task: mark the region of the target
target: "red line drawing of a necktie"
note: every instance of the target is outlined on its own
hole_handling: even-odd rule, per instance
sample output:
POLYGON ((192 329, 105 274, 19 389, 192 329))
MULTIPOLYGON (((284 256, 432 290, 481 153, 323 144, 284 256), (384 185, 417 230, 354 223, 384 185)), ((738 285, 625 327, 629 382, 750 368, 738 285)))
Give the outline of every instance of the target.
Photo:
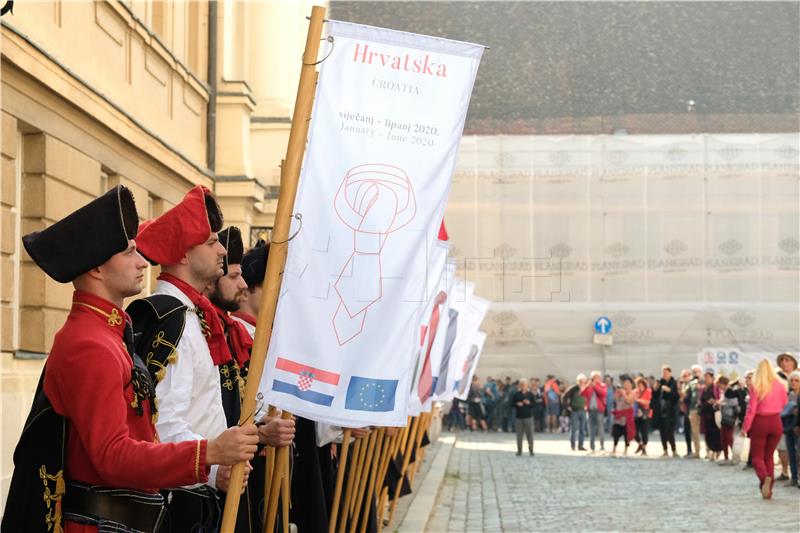
POLYGON ((362 333, 369 307, 382 298, 382 279, 380 255, 388 235, 407 225, 416 215, 416 201, 412 185, 405 171, 396 166, 381 164, 365 164, 351 168, 346 174, 334 198, 334 208, 341 221, 353 231, 353 252, 348 258, 333 286, 340 300, 332 320, 334 330, 341 347, 362 333))

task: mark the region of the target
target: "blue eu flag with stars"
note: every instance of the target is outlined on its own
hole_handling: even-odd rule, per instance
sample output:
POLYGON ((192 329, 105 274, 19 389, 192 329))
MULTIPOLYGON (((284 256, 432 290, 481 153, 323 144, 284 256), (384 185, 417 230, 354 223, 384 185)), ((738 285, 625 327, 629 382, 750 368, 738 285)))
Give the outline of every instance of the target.
POLYGON ((345 409, 352 410, 379 412, 387 412, 394 411, 395 397, 398 381, 394 380, 376 379, 357 376, 352 376, 349 383, 346 395, 345 409))

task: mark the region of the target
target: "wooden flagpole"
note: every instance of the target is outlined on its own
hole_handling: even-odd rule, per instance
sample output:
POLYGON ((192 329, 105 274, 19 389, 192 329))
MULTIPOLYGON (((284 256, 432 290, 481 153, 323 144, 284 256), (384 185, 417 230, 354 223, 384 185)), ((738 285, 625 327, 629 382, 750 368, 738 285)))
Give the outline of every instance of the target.
POLYGON ((289 532, 289 517, 291 502, 290 475, 289 466, 285 467, 281 485, 282 519, 282 532, 289 532))
POLYGON ((364 441, 362 445, 361 452, 359 455, 357 463, 355 466, 355 479, 353 492, 346 508, 348 518, 352 517, 355 501, 359 492, 359 488, 361 485, 361 478, 367 454, 367 451, 371 445, 373 435, 372 431, 368 436, 363 439, 364 441))
MULTIPOLYGON (((312 113, 315 91, 317 58, 325 13, 325 7, 314 6, 312 10, 302 64, 285 161, 270 248, 249 368, 244 399, 241 410, 240 424, 252 423, 256 405, 256 396, 269 345, 288 247, 290 227, 298 185, 301 165, 306 143, 308 123, 312 113)), ((240 490, 228 490, 225 503, 221 531, 234 531, 240 498, 240 490)), ((245 463, 239 463, 232 468, 229 487, 240 487, 243 482, 245 463)), ((285 461, 278 460, 288 453, 286 447, 277 450, 276 470, 282 470, 285 461)))
POLYGON ((358 524, 361 508, 361 504, 365 496, 365 492, 369 486, 369 482, 373 471, 376 459, 374 453, 383 434, 383 428, 373 430, 367 452, 357 495, 353 509, 350 529, 350 533, 354 533, 358 524))
POLYGON ((422 422, 419 429, 417 441, 415 449, 415 462, 409 467, 410 469, 408 474, 409 484, 413 483, 416 472, 425 456, 425 449, 420 446, 425 433, 429 427, 432 416, 430 413, 424 413, 422 422))
MULTIPOLYGON (((370 473, 367 483, 366 491, 363 500, 363 506, 361 512, 361 526, 359 529, 360 533, 365 533, 367 525, 369 520, 370 506, 373 500, 373 495, 375 491, 376 482, 385 449, 388 445, 389 439, 384 437, 385 432, 385 428, 380 428, 378 436, 376 440, 376 446, 370 473)), ((355 523, 351 531, 353 533, 355 529, 355 523)))
MULTIPOLYGON (((265 472, 264 495, 264 511, 261 517, 263 523, 266 517, 266 504, 270 499, 269 495, 271 486, 271 476, 274 471, 275 459, 275 448, 271 446, 266 446, 265 451, 265 472)), ((268 416, 273 417, 275 416, 276 410, 275 406, 270 406, 268 410, 268 416)))
POLYGON ((403 459, 403 465, 401 469, 401 475, 394 492, 394 496, 391 503, 388 520, 390 524, 391 524, 402 487, 403 481, 409 464, 413 446, 416 441, 415 437, 418 431, 421 415, 414 418, 409 431, 403 459))
POLYGON ((400 449, 404 449, 412 423, 413 418, 409 417, 406 425, 397 437, 393 447, 390 451, 390 455, 385 468, 383 480, 381 482, 380 497, 378 503, 378 510, 377 523, 378 532, 381 532, 383 528, 383 518, 384 514, 387 510, 387 504, 389 496, 389 488, 382 486, 389 469, 389 461, 394 461, 397 454, 400 449))
POLYGON ((338 463, 337 475, 336 479, 331 512, 329 519, 329 533, 335 532, 340 503, 342 487, 344 478, 344 474, 348 455, 351 430, 349 428, 344 430, 342 440, 338 463))
MULTIPOLYGON (((352 455, 350 458, 350 462, 347 466, 348 470, 348 479, 344 497, 340 505, 340 513, 338 531, 339 533, 343 533, 347 521, 348 515, 349 502, 351 498, 355 479, 355 470, 363 443, 364 438, 358 438, 355 442, 352 455)), ((340 468, 342 468, 346 465, 340 464, 340 468)))
MULTIPOLYGON (((275 465, 272 473, 269 494, 270 498, 266 503, 266 517, 264 525, 264 532, 270 533, 274 530, 274 526, 277 515, 283 483, 283 476, 288 475, 289 445, 275 449, 275 465)), ((288 411, 283 411, 281 415, 281 419, 289 419, 292 415, 288 411)), ((289 496, 284 495, 284 500, 289 496)))

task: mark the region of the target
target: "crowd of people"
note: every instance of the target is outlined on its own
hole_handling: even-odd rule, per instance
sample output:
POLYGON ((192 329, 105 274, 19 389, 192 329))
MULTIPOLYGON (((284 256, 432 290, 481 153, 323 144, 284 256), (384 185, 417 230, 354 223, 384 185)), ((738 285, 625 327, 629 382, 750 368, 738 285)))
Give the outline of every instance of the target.
POLYGON ((528 440, 529 454, 533 456, 533 433, 568 433, 572 450, 628 456, 631 446, 635 445, 634 455, 647 456, 651 432, 659 431, 662 457, 678 458, 676 434, 684 436, 687 450, 686 459, 699 459, 704 447, 705 459, 723 466, 739 464, 746 439, 750 448, 745 468, 755 468, 764 498, 771 497, 774 481, 787 481, 786 486, 798 487, 798 459, 800 455, 800 373, 797 360, 792 354, 782 353, 776 357, 777 369, 766 359, 743 376, 716 374, 696 364, 675 376, 669 365, 662 366, 661 377, 625 374, 615 378, 593 370, 588 377, 580 373, 571 385, 549 374, 543 384, 540 378, 495 380, 488 376, 483 384, 478 376, 474 376, 465 402, 456 400, 450 408, 446 425, 451 431, 470 430, 517 432, 517 456, 522 454, 523 436, 528 440), (774 477, 774 451, 778 450, 780 476, 774 477))

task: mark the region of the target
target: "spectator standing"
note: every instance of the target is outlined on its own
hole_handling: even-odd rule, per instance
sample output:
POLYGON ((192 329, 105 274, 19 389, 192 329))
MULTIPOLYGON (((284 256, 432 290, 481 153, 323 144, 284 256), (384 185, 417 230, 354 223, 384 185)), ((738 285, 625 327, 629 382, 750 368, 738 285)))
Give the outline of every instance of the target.
POLYGON ((650 406, 652 397, 652 393, 645 379, 638 377, 636 380, 636 393, 634 399, 634 414, 636 430, 636 442, 639 444, 635 453, 640 453, 644 456, 647 456, 646 448, 649 437, 649 427, 651 411, 650 406))
POLYGON ((604 379, 607 391, 606 402, 606 432, 610 435, 612 430, 613 420, 613 416, 612 412, 614 404, 614 395, 615 389, 613 377, 607 374, 604 379))
POLYGON ((679 422, 683 427, 684 436, 687 447, 687 453, 685 458, 690 458, 693 456, 692 451, 692 442, 693 434, 689 417, 689 406, 688 385, 692 378, 691 370, 683 369, 678 381, 679 395, 679 422))
POLYGON ((483 430, 487 430, 487 426, 484 413, 484 408, 482 398, 482 389, 478 375, 473 377, 467 399, 468 405, 469 425, 474 432, 477 428, 479 425, 483 430))
MULTIPOLYGON (((796 442, 796 456, 799 461, 800 459, 800 393, 798 396, 795 406, 796 410, 796 414, 795 418, 796 420, 796 424, 793 430, 796 442)), ((800 477, 799 475, 798 484, 798 488, 800 488, 800 477)))
POLYGON ((687 384, 685 396, 685 402, 687 406, 690 425, 691 437, 693 445, 693 451, 692 458, 700 458, 700 452, 701 420, 699 410, 699 403, 703 385, 703 373, 702 369, 698 364, 691 367, 692 376, 687 384))
POLYGON ((600 371, 592 371, 590 375, 591 382, 581 393, 585 399, 588 413, 588 420, 591 452, 595 452, 595 439, 599 437, 600 450, 604 452, 604 421, 606 406, 607 389, 605 384, 603 383, 600 371))
POLYGON ((560 402, 560 395, 557 381, 553 375, 548 375, 544 387, 544 393, 547 418, 547 431, 550 433, 554 433, 558 431, 558 418, 560 414, 561 407, 560 402))
POLYGON ((570 442, 572 450, 576 450, 576 435, 577 437, 578 450, 585 451, 584 443, 587 421, 586 413, 587 403, 585 398, 583 392, 587 387, 587 377, 583 374, 579 374, 576 379, 576 383, 569 388, 563 395, 562 400, 565 410, 569 414, 570 422, 570 442))
POLYGON ((751 456, 754 469, 759 480, 762 497, 769 500, 772 496, 772 490, 774 478, 774 453, 782 434, 782 429, 780 414, 787 402, 787 393, 768 359, 762 359, 757 368, 753 380, 753 386, 749 392, 749 404, 741 432, 743 436, 749 435, 751 442, 751 456))
POLYGON ((791 475, 791 479, 787 486, 798 486, 798 468, 797 437, 794 430, 797 426, 798 410, 798 401, 800 398, 800 371, 795 370, 789 376, 789 386, 788 401, 781 413, 781 419, 784 437, 786 444, 791 475))
POLYGON ((538 378, 531 378, 530 382, 531 384, 531 392, 534 397, 533 409, 534 423, 534 428, 535 432, 545 432, 545 424, 546 408, 544 395, 538 378))
MULTIPOLYGON (((516 418, 515 413, 515 409, 513 408, 513 404, 509 399, 509 428, 515 428, 515 420, 516 418)), ((509 398, 512 397, 514 393, 518 390, 518 381, 514 381, 509 384, 508 389, 507 387, 509 398)))
POLYGON ((529 452, 532 457, 534 455, 533 444, 533 403, 534 399, 527 380, 521 379, 519 382, 519 388, 514 394, 511 400, 515 410, 516 419, 515 424, 517 443, 517 456, 521 456, 522 452, 523 432, 527 439, 529 452))
POLYGON ((625 441, 624 455, 627 455, 630 442, 635 434, 635 423, 633 419, 633 407, 635 399, 635 395, 631 378, 627 376, 621 377, 622 387, 615 391, 614 402, 614 407, 612 414, 614 418, 612 428, 613 445, 611 455, 616 455, 616 451, 619 440, 623 436, 625 441))
MULTIPOLYGON (((739 393, 739 401, 741 410, 740 415, 740 428, 744 426, 744 420, 749 404, 749 392, 753 387, 753 377, 756 370, 748 370, 745 374, 744 385, 739 393)), ((752 461, 752 448, 750 448, 748 455, 747 461, 743 469, 753 468, 752 461)))
MULTIPOLYGON (((570 430, 570 415, 567 411, 562 405, 561 415, 559 417, 559 429, 560 433, 568 433, 570 430)), ((567 388, 565 383, 560 380, 556 380, 559 388, 559 398, 563 399, 564 394, 567 388)))
POLYGON ((715 412, 718 408, 719 392, 714 383, 714 376, 712 372, 708 371, 704 375, 704 384, 700 400, 700 412, 702 425, 704 429, 706 446, 709 453, 708 459, 716 462, 722 449, 721 437, 721 433, 715 419, 715 412))
MULTIPOLYGON (((776 358, 776 362, 778 366, 777 372, 777 376, 788 392, 789 390, 789 375, 798 368, 797 360, 790 354, 786 352, 779 354, 776 358)), ((776 479, 780 481, 788 480, 789 464, 789 456, 787 446, 786 438, 782 437, 777 447, 781 468, 781 475, 776 479)))
POLYGON ((660 433, 663 451, 662 457, 666 457, 669 455, 668 448, 668 444, 671 449, 673 457, 678 457, 676 449, 675 436, 674 437, 677 412, 677 404, 679 396, 677 388, 677 383, 672 375, 670 366, 664 365, 662 368, 662 376, 653 391, 653 395, 651 405, 656 404, 658 408, 659 417, 657 421, 658 427, 660 433))
POLYGON ((496 408, 497 427, 498 431, 508 432, 509 430, 510 413, 511 409, 509 392, 504 382, 497 382, 497 388, 498 394, 496 408))
POLYGON ((466 429, 462 407, 463 402, 457 398, 454 398, 449 412, 448 421, 448 430, 452 432, 454 427, 456 431, 462 431, 466 429))
POLYGON ((733 450, 733 435, 739 412, 739 404, 736 392, 729 387, 730 382, 728 378, 721 375, 718 379, 718 387, 720 397, 718 401, 719 409, 721 414, 720 425, 721 443, 724 456, 724 460, 719 463, 721 465, 730 465, 734 464, 729 457, 729 450, 733 450))
POLYGON ((498 405, 498 394, 497 385, 492 377, 487 377, 486 384, 483 390, 483 397, 485 409, 486 423, 488 430, 493 431, 497 428, 497 422, 496 409, 498 405))

